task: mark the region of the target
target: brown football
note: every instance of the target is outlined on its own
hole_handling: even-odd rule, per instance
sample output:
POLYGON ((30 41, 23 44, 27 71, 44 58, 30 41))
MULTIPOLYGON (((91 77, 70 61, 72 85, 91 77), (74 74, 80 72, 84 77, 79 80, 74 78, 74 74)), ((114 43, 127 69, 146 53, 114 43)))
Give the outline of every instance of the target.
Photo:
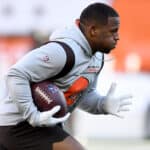
POLYGON ((60 111, 55 114, 54 116, 57 117, 63 117, 67 112, 67 105, 65 97, 62 91, 55 85, 50 81, 49 80, 45 80, 47 81, 43 81, 38 83, 32 83, 31 86, 32 97, 34 102, 38 109, 38 110, 42 112, 45 111, 51 110, 54 106, 58 105, 62 106, 61 107, 60 111))

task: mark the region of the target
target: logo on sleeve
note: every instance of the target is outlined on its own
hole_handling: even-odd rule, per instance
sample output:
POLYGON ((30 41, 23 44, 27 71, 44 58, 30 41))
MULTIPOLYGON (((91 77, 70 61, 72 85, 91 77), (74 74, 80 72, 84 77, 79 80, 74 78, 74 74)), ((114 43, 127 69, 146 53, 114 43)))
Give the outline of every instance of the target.
POLYGON ((48 62, 50 60, 49 56, 45 55, 42 57, 42 59, 44 62, 48 62))

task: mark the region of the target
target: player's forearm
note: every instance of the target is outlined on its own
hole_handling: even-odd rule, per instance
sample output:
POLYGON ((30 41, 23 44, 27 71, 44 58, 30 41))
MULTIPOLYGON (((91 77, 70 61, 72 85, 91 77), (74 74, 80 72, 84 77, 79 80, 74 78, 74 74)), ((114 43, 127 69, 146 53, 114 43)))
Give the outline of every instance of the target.
POLYGON ((81 98, 82 99, 80 104, 79 107, 80 108, 85 111, 93 114, 104 114, 105 112, 103 110, 102 101, 104 100, 104 96, 102 96, 95 90, 97 89, 92 89, 88 91, 87 90, 81 98))
POLYGON ((38 113, 37 109, 34 105, 32 101, 31 91, 30 88, 30 84, 29 82, 25 77, 21 76, 21 74, 16 73, 16 75, 12 75, 12 73, 11 73, 9 74, 8 74, 6 79, 7 85, 9 89, 8 93, 9 95, 10 100, 14 102, 17 106, 20 112, 25 120, 27 119, 34 118, 38 113))

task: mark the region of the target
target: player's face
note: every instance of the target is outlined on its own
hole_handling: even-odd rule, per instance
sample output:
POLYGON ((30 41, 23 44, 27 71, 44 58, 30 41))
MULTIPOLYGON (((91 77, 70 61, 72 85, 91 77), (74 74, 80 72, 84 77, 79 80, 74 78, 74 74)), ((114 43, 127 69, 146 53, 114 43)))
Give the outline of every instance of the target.
POLYGON ((109 17, 108 20, 108 24, 104 26, 100 26, 96 28, 95 29, 95 35, 93 39, 93 42, 94 52, 96 51, 100 51, 104 53, 108 53, 113 49, 116 47, 117 42, 119 39, 118 31, 120 22, 119 19, 119 17, 109 17))

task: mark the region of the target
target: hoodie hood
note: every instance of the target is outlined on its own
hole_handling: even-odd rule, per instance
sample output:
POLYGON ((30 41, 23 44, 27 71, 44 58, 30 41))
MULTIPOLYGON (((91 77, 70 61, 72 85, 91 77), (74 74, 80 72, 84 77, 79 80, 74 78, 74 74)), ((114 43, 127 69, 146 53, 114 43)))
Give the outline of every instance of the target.
POLYGON ((49 39, 53 41, 54 40, 61 40, 70 39, 74 41, 79 45, 80 45, 85 52, 89 55, 92 56, 92 50, 88 42, 83 34, 80 30, 78 26, 75 24, 72 25, 72 26, 61 29, 59 29, 53 32, 50 37, 49 39))

